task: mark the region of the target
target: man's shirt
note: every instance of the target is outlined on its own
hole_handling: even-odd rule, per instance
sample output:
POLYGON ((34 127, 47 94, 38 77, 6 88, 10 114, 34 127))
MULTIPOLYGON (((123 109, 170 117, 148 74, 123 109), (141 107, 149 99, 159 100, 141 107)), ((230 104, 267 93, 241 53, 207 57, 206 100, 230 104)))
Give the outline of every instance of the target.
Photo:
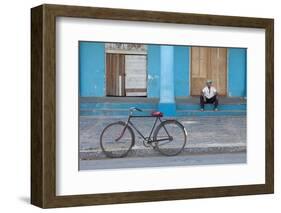
POLYGON ((204 87, 202 91, 204 95, 204 96, 209 99, 215 96, 217 91, 216 90, 212 85, 210 88, 210 90, 206 85, 205 89, 204 87))

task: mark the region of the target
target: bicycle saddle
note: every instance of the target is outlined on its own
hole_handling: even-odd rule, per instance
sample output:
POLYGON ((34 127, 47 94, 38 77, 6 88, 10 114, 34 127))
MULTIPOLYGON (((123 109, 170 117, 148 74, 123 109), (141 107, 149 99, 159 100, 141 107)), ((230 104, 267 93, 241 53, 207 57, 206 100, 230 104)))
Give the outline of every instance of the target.
POLYGON ((163 117, 163 113, 159 111, 155 111, 151 113, 151 116, 156 117, 163 117))

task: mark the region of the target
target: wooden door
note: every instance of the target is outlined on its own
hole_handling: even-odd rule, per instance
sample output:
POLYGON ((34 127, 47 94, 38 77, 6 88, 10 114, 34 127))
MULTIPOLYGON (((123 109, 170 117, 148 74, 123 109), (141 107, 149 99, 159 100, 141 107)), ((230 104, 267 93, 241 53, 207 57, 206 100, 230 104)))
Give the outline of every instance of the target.
POLYGON ((125 55, 121 54, 117 54, 107 53, 106 56, 106 95, 111 96, 125 96, 125 55))
POLYGON ((125 72, 126 76, 125 85, 126 96, 147 96, 147 72, 146 65, 147 61, 146 59, 146 55, 126 55, 125 58, 125 72))
POLYGON ((220 48, 198 47, 192 47, 191 50, 191 90, 191 95, 200 95, 201 91, 206 84, 206 80, 209 79, 213 81, 213 85, 217 90, 220 95, 225 96, 227 93, 227 48, 220 48))

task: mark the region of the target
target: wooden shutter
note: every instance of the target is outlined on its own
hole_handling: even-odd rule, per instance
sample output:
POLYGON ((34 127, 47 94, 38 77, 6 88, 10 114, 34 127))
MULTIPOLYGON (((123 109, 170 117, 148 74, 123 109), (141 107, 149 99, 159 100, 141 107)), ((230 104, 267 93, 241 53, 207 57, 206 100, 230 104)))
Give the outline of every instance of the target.
POLYGON ((125 56, 121 54, 115 54, 107 53, 106 56, 106 94, 109 96, 125 96, 125 56))

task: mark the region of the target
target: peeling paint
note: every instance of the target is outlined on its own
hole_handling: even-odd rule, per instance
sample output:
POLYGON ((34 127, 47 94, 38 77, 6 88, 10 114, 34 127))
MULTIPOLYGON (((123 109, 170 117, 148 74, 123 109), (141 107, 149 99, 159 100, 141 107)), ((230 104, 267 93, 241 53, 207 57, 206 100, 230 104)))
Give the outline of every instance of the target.
POLYGON ((159 79, 159 75, 152 75, 148 74, 148 80, 154 81, 153 80, 159 79))
POLYGON ((158 79, 160 78, 159 73, 160 75, 160 45, 148 45, 148 59, 147 63, 148 71, 147 93, 147 97, 152 98, 158 98, 160 95, 160 83, 158 79))

